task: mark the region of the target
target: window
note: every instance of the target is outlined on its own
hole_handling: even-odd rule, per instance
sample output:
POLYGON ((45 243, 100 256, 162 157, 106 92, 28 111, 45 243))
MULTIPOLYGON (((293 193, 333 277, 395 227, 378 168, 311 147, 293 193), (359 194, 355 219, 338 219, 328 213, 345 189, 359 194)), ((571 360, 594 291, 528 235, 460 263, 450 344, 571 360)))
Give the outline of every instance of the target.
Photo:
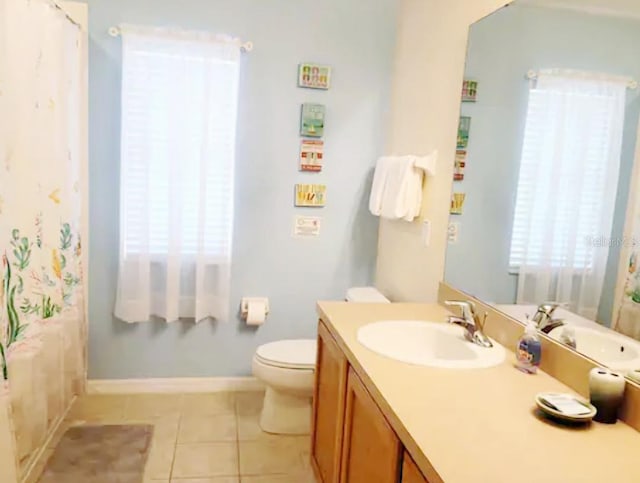
POLYGON ((144 321, 156 316, 172 321, 181 318, 227 318, 233 215, 235 145, 240 56, 240 43, 236 40, 207 33, 126 26, 122 29, 123 45, 122 82, 120 256, 116 316, 128 322, 144 321))
POLYGON ((225 49, 224 45, 207 48, 180 40, 160 38, 136 38, 134 46, 125 51, 122 100, 122 208, 125 256, 136 255, 148 249, 151 254, 168 254, 170 245, 178 246, 181 254, 194 255, 198 253, 225 258, 230 252, 233 206, 233 183, 238 77, 238 62, 212 51, 225 49))
POLYGON ((511 240, 510 267, 517 270, 520 266, 567 268, 577 271, 591 270, 600 263, 596 258, 603 256, 596 239, 610 236, 618 178, 624 116, 625 85, 619 79, 605 80, 572 72, 561 73, 553 71, 542 74, 530 91, 511 240))

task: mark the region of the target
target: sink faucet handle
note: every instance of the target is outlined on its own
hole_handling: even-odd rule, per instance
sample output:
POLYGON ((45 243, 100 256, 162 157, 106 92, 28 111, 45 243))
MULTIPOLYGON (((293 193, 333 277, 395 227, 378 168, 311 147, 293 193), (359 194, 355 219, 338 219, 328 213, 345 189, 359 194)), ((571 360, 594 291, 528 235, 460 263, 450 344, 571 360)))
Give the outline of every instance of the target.
POLYGON ((460 307, 462 312, 462 316, 466 319, 473 319, 475 315, 475 305, 472 301, 451 300, 447 300, 443 303, 448 306, 460 307))
POLYGON ((488 315, 488 312, 485 311, 484 315, 483 315, 481 323, 479 317, 476 317, 476 323, 480 330, 484 332, 484 329, 488 315))
POLYGON ((542 310, 548 315, 552 315, 554 311, 558 308, 565 308, 565 309, 569 308, 569 304, 560 302, 550 301, 541 303, 538 307, 538 311, 542 310))

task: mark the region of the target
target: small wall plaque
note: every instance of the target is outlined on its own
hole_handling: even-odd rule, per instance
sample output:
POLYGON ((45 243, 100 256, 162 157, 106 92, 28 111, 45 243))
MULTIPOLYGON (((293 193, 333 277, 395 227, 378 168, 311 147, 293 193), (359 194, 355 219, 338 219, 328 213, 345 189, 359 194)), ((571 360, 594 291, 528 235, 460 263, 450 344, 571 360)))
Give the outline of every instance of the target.
POLYGON ((326 185, 320 184, 295 184, 295 206, 300 207, 325 207, 326 191, 326 185))
POLYGON ((302 63, 299 65, 298 76, 298 86, 303 88, 324 89, 329 89, 331 80, 331 66, 308 63, 302 63))
POLYGON ((321 104, 303 103, 301 111, 301 118, 300 135, 307 137, 315 137, 319 138, 323 136, 324 132, 325 106, 321 104))

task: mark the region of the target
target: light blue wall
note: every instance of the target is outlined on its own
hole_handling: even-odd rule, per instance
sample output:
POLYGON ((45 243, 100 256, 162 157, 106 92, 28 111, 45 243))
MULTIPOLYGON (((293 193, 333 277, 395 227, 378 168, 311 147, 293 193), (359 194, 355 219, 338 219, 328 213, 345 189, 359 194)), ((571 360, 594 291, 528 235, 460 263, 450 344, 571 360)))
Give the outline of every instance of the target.
POLYGON ((90 186, 89 374, 91 378, 115 378, 249 375, 252 354, 259 344, 283 338, 314 337, 316 329, 315 302, 319 299, 342 299, 347 287, 372 282, 377 240, 377 221, 366 210, 371 170, 382 149, 395 35, 396 0, 295 0, 90 0, 90 186), (239 117, 231 308, 233 319, 219 323, 144 323, 127 325, 112 318, 116 285, 118 249, 120 41, 107 35, 107 28, 122 23, 177 26, 231 34, 254 42, 256 48, 243 59, 239 117), (320 175, 297 173, 299 115, 301 102, 318 102, 327 105, 325 137, 326 168, 320 175), (303 60, 331 64, 334 69, 333 85, 329 92, 296 88, 297 64, 303 60), (236 316, 241 296, 269 296, 272 310, 265 325, 258 330, 247 329, 236 316), (319 182, 328 184, 326 209, 293 209, 293 189, 295 182, 319 182), (291 237, 293 214, 314 214, 325 218, 320 238, 300 241, 291 237))
MULTIPOLYGON (((507 7, 473 25, 470 34, 465 77, 479 80, 478 103, 462 103, 462 115, 472 116, 468 161, 464 182, 455 183, 454 190, 468 193, 463 216, 455 216, 451 219, 461 223, 459 242, 448 246, 445 277, 448 282, 488 301, 510 303, 515 301, 517 277, 508 273, 510 240, 528 95, 527 70, 553 67, 606 72, 640 79, 640 58, 637 53, 640 42, 640 21, 603 17, 555 9, 514 6, 507 7)), ((628 90, 623 151, 615 217, 612 237, 622 236, 640 109, 639 92, 628 90)), ((610 321, 620 248, 613 248, 610 254, 599 318, 604 324, 610 321)))

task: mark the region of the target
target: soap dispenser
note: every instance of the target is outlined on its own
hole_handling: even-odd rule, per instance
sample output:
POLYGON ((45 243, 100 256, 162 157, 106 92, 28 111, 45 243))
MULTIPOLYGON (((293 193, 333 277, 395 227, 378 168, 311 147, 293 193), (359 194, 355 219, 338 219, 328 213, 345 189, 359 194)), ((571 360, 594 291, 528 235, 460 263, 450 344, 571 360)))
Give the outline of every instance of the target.
POLYGON ((537 327, 534 321, 528 321, 526 328, 524 333, 518 342, 516 352, 516 358, 517 360, 516 367, 523 372, 530 374, 535 374, 539 365, 540 365, 542 352, 541 341, 537 331, 537 327))

